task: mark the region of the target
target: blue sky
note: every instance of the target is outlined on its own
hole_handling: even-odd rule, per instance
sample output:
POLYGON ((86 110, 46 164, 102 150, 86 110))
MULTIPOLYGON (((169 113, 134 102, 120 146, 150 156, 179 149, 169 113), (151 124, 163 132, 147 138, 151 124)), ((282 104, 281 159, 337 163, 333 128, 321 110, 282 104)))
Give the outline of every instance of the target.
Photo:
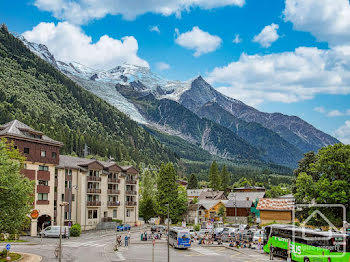
POLYGON ((26 1, 0 1, 0 22, 5 22, 11 31, 23 34, 29 41, 45 43, 58 59, 75 61, 95 68, 110 68, 123 62, 133 63, 149 67, 155 72, 166 78, 185 80, 201 75, 215 87, 226 95, 236 98, 267 112, 280 112, 291 115, 297 115, 320 129, 337 137, 343 142, 350 143, 350 38, 350 5, 349 0, 188 0, 186 6, 179 0, 154 1, 150 0, 138 1, 104 0, 97 1, 79 0, 38 0, 26 1), (237 34, 240 41, 233 42, 237 34))

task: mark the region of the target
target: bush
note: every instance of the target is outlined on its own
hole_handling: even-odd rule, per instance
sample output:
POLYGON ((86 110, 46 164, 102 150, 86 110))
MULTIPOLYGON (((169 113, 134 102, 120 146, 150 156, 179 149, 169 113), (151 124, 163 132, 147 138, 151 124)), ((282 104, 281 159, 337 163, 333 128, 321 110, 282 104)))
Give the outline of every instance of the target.
POLYGON ((74 224, 70 229, 70 235, 73 237, 79 237, 81 233, 81 228, 80 224, 74 224))
POLYGON ((121 224, 124 222, 122 220, 118 219, 113 219, 112 221, 118 223, 116 224, 121 224))
POLYGON ((0 250, 0 258, 6 258, 7 252, 6 248, 5 250, 4 248, 1 252, 0 250))
POLYGON ((201 227, 198 223, 197 225, 193 225, 195 226, 193 227, 195 231, 200 231, 201 227))

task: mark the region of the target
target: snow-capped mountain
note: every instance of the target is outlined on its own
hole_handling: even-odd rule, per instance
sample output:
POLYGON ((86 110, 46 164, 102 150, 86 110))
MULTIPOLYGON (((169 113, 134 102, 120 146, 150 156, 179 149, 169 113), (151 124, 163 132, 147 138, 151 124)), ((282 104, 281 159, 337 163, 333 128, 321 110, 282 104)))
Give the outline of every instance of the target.
MULTIPOLYGON (((312 150, 317 150, 321 147, 340 142, 338 140, 312 126, 298 117, 284 115, 280 113, 265 113, 247 105, 240 101, 223 95, 210 85, 200 76, 194 79, 186 81, 179 81, 167 80, 155 74, 148 68, 127 64, 119 65, 109 70, 98 70, 73 62, 56 61, 54 57, 44 45, 30 43, 21 37, 21 39, 28 48, 55 67, 84 88, 108 102, 137 122, 148 125, 164 132, 184 138, 188 142, 197 143, 202 149, 225 158, 230 149, 224 146, 218 134, 224 134, 229 138, 229 131, 232 136, 239 136, 229 146, 233 146, 239 142, 242 147, 244 141, 256 148, 255 154, 260 154, 261 159, 284 165, 295 166, 303 153, 312 150), (210 144, 202 142, 206 139, 211 139, 210 144), (203 122, 201 118, 207 118, 208 122, 203 122), (173 114, 183 114, 176 118, 173 114), (194 133, 190 128, 197 129, 194 133), (214 103, 210 108, 208 103, 214 103), (200 125, 201 131, 197 131, 200 125)), ((251 152, 255 151, 250 147, 251 152)))

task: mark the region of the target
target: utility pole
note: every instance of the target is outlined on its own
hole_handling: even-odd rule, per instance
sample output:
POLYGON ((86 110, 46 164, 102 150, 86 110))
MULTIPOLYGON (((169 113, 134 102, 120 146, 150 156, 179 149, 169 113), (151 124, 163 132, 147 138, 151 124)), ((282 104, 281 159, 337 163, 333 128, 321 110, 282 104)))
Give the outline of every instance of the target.
POLYGON ((60 205, 60 213, 61 211, 60 218, 60 230, 59 237, 60 235, 59 244, 59 262, 63 261, 62 260, 62 219, 63 221, 62 217, 63 215, 62 209, 63 211, 62 207, 66 206, 70 203, 64 202, 63 201, 60 205))

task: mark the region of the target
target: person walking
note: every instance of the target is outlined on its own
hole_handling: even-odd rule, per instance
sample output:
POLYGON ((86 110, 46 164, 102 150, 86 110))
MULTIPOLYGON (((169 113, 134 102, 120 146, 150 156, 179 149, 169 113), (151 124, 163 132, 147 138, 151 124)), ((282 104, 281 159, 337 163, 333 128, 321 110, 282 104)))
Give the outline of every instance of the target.
POLYGON ((128 245, 128 239, 129 241, 128 236, 129 235, 125 235, 125 247, 129 246, 128 245))
POLYGON ((273 260, 273 257, 274 253, 273 255, 274 251, 274 247, 271 243, 270 248, 270 260, 273 260))
POLYGON ((261 244, 262 240, 261 237, 259 237, 258 242, 258 247, 259 251, 261 248, 261 244))

